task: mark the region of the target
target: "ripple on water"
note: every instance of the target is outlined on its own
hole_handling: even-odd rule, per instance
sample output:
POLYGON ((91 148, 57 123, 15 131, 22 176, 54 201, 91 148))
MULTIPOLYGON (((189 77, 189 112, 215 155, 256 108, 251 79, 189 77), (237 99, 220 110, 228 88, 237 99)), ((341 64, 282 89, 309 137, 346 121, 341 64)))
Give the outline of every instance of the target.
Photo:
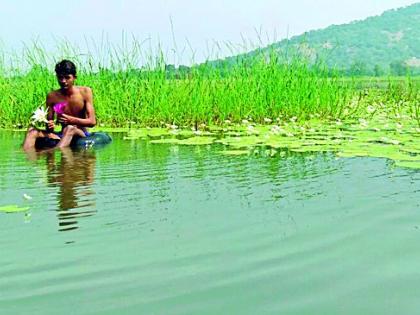
POLYGON ((3 202, 30 205, 30 220, 23 214, 0 214, 1 245, 0 266, 0 303, 5 313, 54 314, 74 310, 79 314, 134 314, 237 313, 241 314, 360 313, 378 314, 391 313, 414 313, 420 305, 415 293, 418 281, 419 203, 419 172, 394 167, 384 159, 366 158, 337 159, 331 154, 293 154, 269 158, 256 155, 234 157, 221 155, 218 145, 202 151, 189 147, 179 147, 176 151, 167 145, 148 145, 146 141, 137 143, 135 153, 130 144, 115 137, 112 145, 89 156, 56 154, 53 164, 49 164, 47 156, 39 156, 35 162, 28 162, 26 157, 17 155, 8 162, 1 159, 0 169, 9 175, 0 181, 0 198, 3 202), (67 167, 71 161, 83 157, 80 168, 67 167), (22 191, 29 191, 33 201, 22 200, 22 191))

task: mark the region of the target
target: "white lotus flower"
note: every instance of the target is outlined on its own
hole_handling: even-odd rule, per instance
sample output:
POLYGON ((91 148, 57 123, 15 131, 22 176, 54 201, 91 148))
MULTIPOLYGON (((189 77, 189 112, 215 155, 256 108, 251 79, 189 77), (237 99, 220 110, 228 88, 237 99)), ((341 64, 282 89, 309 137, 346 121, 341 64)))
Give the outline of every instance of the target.
POLYGON ((272 134, 278 134, 283 130, 278 126, 276 125, 272 127, 270 131, 272 134))
POLYGON ((368 126, 368 123, 365 119, 361 118, 359 119, 360 127, 365 128, 368 126))
POLYGON ((40 108, 36 109, 31 118, 31 121, 33 125, 40 123, 48 123, 47 116, 48 112, 47 111, 44 107, 38 107, 40 108))
POLYGON ((253 125, 248 125, 247 128, 247 134, 257 134, 259 133, 258 130, 257 131, 253 125))
POLYGON ((373 106, 369 105, 368 107, 367 105, 367 111, 368 113, 372 113, 376 111, 376 108, 373 106))
POLYGON ((29 195, 25 193, 24 195, 23 193, 23 198, 27 200, 32 200, 32 197, 29 195))

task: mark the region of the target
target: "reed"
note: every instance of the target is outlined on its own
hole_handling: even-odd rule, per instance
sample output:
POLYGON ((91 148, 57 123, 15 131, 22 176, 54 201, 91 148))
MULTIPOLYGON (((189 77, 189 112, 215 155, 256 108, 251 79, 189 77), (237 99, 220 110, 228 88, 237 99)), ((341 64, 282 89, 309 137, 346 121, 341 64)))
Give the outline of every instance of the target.
MULTIPOLYGON (((26 127, 33 110, 44 103, 47 92, 58 87, 52 70, 54 62, 64 57, 74 60, 79 66, 78 84, 92 87, 94 92, 94 103, 98 119, 101 124, 111 127, 120 127, 134 124, 140 126, 160 126, 165 123, 187 126, 193 126, 199 124, 221 124, 225 121, 239 122, 244 119, 261 122, 269 118, 273 120, 296 116, 300 120, 305 120, 313 115, 325 119, 337 119, 349 115, 348 107, 356 101, 361 104, 366 97, 361 97, 355 80, 349 80, 328 69, 321 63, 312 63, 299 56, 280 57, 275 51, 268 53, 257 53, 251 58, 238 58, 237 62, 217 64, 210 62, 188 68, 169 67, 162 50, 143 49, 142 43, 134 41, 130 48, 109 46, 106 53, 93 53, 81 54, 76 47, 64 42, 59 45, 61 53, 58 57, 50 55, 38 42, 26 48, 23 54, 15 56, 7 68, 4 58, 0 58, 0 127, 26 127)), ((404 82, 404 89, 397 88, 390 83, 380 97, 398 102, 410 103, 412 116, 419 120, 418 95, 418 84, 404 82)))

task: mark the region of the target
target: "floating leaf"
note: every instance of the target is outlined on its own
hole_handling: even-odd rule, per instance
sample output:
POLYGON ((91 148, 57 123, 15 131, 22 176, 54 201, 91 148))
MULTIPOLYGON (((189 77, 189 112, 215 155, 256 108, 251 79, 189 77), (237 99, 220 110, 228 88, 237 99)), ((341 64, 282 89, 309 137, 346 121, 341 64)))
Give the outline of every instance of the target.
POLYGON ((250 151, 248 150, 226 150, 219 152, 224 155, 229 155, 233 156, 246 155, 250 154, 250 151))
POLYGON ((156 140, 151 140, 150 143, 155 144, 179 144, 180 140, 175 138, 166 138, 162 139, 156 140))
POLYGON ((31 208, 27 207, 19 207, 18 205, 12 204, 14 205, 10 205, 2 206, 0 208, 0 212, 12 213, 21 212, 25 212, 29 210, 31 208))
POLYGON ((256 136, 245 136, 241 137, 229 137, 219 140, 218 142, 222 143, 222 144, 240 148, 252 147, 264 142, 264 139, 260 137, 256 136))
POLYGON ((396 166, 403 167, 407 168, 420 169, 420 161, 396 161, 395 164, 396 166))
POLYGON ((192 137, 187 139, 181 140, 178 143, 182 145, 208 145, 213 143, 215 139, 216 138, 211 137, 207 137, 197 136, 196 137, 192 137))
POLYGON ((406 167, 418 168, 418 162, 420 158, 420 140, 416 130, 417 126, 406 119, 402 128, 387 128, 387 125, 396 125, 387 118, 387 120, 369 121, 369 128, 360 128, 359 120, 351 121, 340 120, 341 124, 336 125, 336 120, 330 122, 317 120, 300 122, 278 122, 277 124, 260 126, 250 123, 243 125, 231 125, 227 127, 207 126, 202 130, 198 131, 194 128, 176 129, 176 135, 171 134, 171 130, 163 128, 146 128, 130 131, 126 139, 146 139, 155 138, 150 143, 159 144, 207 145, 213 143, 220 143, 232 149, 220 152, 226 155, 236 155, 249 154, 249 148, 262 147, 270 149, 285 149, 297 152, 337 152, 337 156, 344 157, 368 156, 370 157, 387 158, 394 161, 401 161, 397 165, 410 164, 406 167), (212 134, 210 134, 203 130, 210 130, 212 134), (212 136, 217 135, 221 138, 217 139, 212 136))

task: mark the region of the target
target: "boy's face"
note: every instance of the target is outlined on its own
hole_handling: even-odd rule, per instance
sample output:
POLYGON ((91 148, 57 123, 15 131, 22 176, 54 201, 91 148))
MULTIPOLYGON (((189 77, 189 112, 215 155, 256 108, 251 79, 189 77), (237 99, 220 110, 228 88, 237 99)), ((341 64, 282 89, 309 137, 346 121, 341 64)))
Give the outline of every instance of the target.
POLYGON ((61 89, 66 90, 72 87, 76 78, 77 77, 72 74, 57 74, 56 76, 61 89))

